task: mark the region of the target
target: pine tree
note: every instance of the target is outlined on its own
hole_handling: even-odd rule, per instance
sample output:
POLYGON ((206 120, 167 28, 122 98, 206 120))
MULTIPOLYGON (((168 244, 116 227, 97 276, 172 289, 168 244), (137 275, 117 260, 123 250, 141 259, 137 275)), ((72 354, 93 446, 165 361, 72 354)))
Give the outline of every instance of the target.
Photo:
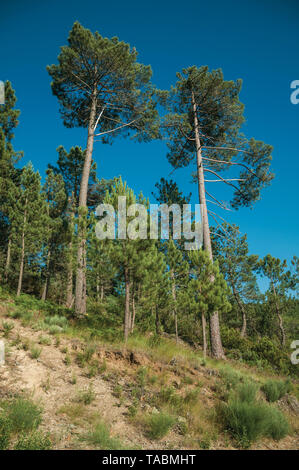
MULTIPOLYGON (((64 123, 67 127, 77 126, 87 128, 88 132, 86 152, 80 188, 79 205, 79 218, 86 218, 86 212, 88 188, 94 141, 96 136, 103 141, 109 142, 114 136, 131 131, 138 140, 147 140, 157 135, 156 113, 152 87, 150 85, 151 67, 137 63, 137 51, 115 37, 111 39, 103 38, 98 32, 94 34, 75 21, 68 38, 68 45, 61 48, 61 52, 58 58, 59 65, 52 65, 47 67, 48 71, 52 78, 52 91, 57 97, 61 105, 61 112, 64 123)), ((75 308, 77 316, 83 316, 86 312, 86 283, 85 279, 86 257, 86 224, 83 219, 79 224, 80 231, 79 235, 77 267, 75 308)))
POLYGON ((223 224, 220 234, 216 233, 213 237, 213 246, 215 255, 219 263, 220 269, 232 291, 233 298, 237 305, 242 318, 241 336, 244 337, 246 335, 247 325, 246 303, 260 299, 260 295, 254 270, 257 266, 258 256, 254 255, 249 256, 248 251, 247 235, 239 236, 239 227, 233 225, 223 224), (223 236, 223 230, 225 230, 225 236, 223 236))
POLYGON ((268 254, 259 262, 258 270, 264 277, 268 278, 270 284, 268 292, 268 299, 274 307, 278 320, 281 344, 284 346, 286 341, 285 329, 283 324, 282 311, 280 300, 285 296, 288 290, 294 288, 295 280, 291 273, 287 268, 287 264, 286 260, 281 261, 279 258, 275 258, 268 254))
MULTIPOLYGON (((169 93, 161 92, 161 99, 169 112, 165 119, 165 130, 169 143, 168 161, 176 168, 187 166, 195 161, 199 198, 201 209, 203 232, 203 245, 211 260, 213 259, 206 195, 212 198, 213 202, 225 208, 223 204, 206 190, 206 183, 215 181, 206 179, 206 173, 216 176, 216 181, 224 183, 234 188, 235 192, 231 203, 234 208, 242 206, 250 206, 259 198, 261 188, 270 182, 273 176, 269 171, 272 147, 254 139, 247 140, 240 132, 240 128, 244 120, 243 114, 244 108, 239 99, 241 81, 224 81, 221 69, 209 72, 208 67, 198 67, 192 66, 177 74, 178 79, 176 84, 169 93), (223 177, 218 173, 229 168, 242 169, 238 177, 228 178, 223 177), (237 156, 241 159, 237 162, 232 159, 237 156)), ((218 358, 224 357, 220 333, 218 314, 215 310, 210 322, 213 355, 218 358)))
POLYGON ((12 225, 12 248, 16 254, 19 261, 19 270, 17 292, 17 296, 21 295, 25 264, 29 261, 33 262, 33 258, 41 253, 42 241, 45 237, 46 223, 47 219, 46 204, 43 196, 41 192, 40 176, 38 172, 35 173, 31 163, 30 163, 23 168, 21 177, 18 197, 15 203, 11 221, 12 225))
POLYGON ((171 288, 173 301, 173 312, 175 324, 175 330, 176 340, 178 343, 178 291, 186 286, 189 275, 189 266, 187 261, 183 261, 183 257, 182 253, 176 246, 172 238, 167 245, 167 253, 166 257, 169 268, 169 272, 171 284, 171 288))
MULTIPOLYGON (((132 312, 130 306, 132 295, 133 277, 138 275, 138 267, 143 266, 146 254, 146 250, 151 246, 153 242, 147 239, 141 239, 139 236, 140 226, 138 229, 138 222, 135 226, 135 231, 137 235, 136 239, 132 239, 127 236, 131 223, 134 223, 135 215, 128 214, 124 223, 123 229, 118 222, 118 240, 111 240, 110 258, 118 270, 118 275, 124 284, 125 292, 124 336, 126 345, 132 326, 132 312), (119 231, 126 232, 121 234, 119 231)), ((117 220, 119 215, 118 209, 119 197, 126 197, 126 215, 129 207, 134 204, 138 204, 143 207, 147 214, 148 203, 141 194, 137 198, 132 189, 128 188, 126 184, 120 178, 115 180, 114 185, 104 199, 104 204, 109 204, 114 207, 117 220)))
POLYGON ((172 300, 171 291, 171 284, 164 254, 158 250, 156 244, 152 243, 147 253, 146 267, 144 273, 144 277, 142 287, 141 301, 143 305, 151 314, 154 320, 156 334, 160 335, 162 331, 161 318, 163 313, 167 315, 174 308, 175 304, 172 300))
POLYGON ((4 268, 4 278, 7 283, 11 260, 11 244, 12 246, 11 233, 10 215, 17 193, 17 185, 19 184, 20 170, 15 169, 15 164, 19 161, 22 156, 22 152, 17 152, 13 149, 12 140, 14 137, 14 131, 18 124, 19 110, 15 109, 16 99, 15 93, 10 82, 6 80, 5 85, 5 104, 0 106, 0 196, 0 220, 1 234, 3 234, 3 239, 1 236, 1 246, 4 252, 6 250, 5 257, 4 268))
POLYGON ((63 236, 63 215, 67 201, 64 182, 61 174, 54 175, 54 171, 48 168, 46 180, 43 190, 46 203, 47 220, 46 221, 46 242, 44 246, 45 267, 43 271, 44 283, 42 291, 41 299, 46 301, 50 281, 51 273, 55 274, 55 264, 59 263, 59 257, 61 253, 59 249, 63 236))
POLYGON ((90 230, 88 240, 89 240, 87 253, 88 265, 88 269, 87 273, 88 277, 88 291, 95 297, 97 302, 104 302, 106 293, 110 291, 112 287, 114 279, 117 273, 117 266, 112 262, 110 250, 114 247, 108 240, 99 240, 96 235, 95 227, 96 221, 93 213, 90 218, 90 230))
MULTIPOLYGON (((194 308, 198 315, 201 315, 203 338, 203 349, 204 359, 205 359, 207 350, 206 325, 207 317, 211 323, 211 318, 216 310, 224 313, 230 310, 231 307, 228 301, 229 290, 223 276, 220 272, 218 262, 212 262, 207 252, 203 250, 194 250, 189 252, 189 256, 191 263, 191 279, 188 287, 190 296, 194 301, 194 308)), ((212 337, 210 337, 212 346, 212 337)))
MULTIPOLYGON (((80 184, 82 177, 86 152, 82 150, 80 146, 71 147, 68 153, 62 145, 57 148, 58 155, 57 166, 49 165, 49 168, 53 170, 55 174, 61 174, 63 178, 65 186, 65 190, 68 197, 68 204, 66 210, 66 222, 67 220, 66 237, 68 240, 68 245, 66 251, 67 260, 66 261, 66 297, 65 304, 67 308, 71 308, 74 300, 73 293, 74 261, 74 251, 76 244, 74 243, 75 231, 75 220, 79 204, 80 184)), ((90 188, 96 184, 96 165, 92 160, 91 165, 88 186, 90 188)))

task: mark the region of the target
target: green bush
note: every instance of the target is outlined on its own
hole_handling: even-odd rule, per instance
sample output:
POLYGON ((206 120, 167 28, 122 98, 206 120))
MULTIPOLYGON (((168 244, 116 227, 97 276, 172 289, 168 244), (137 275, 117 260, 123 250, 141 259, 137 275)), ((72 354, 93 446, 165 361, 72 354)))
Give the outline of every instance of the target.
POLYGON ((44 345, 51 345, 52 342, 50 337, 46 336, 40 336, 39 339, 39 344, 44 345))
POLYGON ((22 398, 16 398, 13 402, 9 404, 8 413, 8 418, 11 424, 12 430, 14 432, 18 432, 34 430, 38 427, 42 420, 41 416, 42 410, 40 407, 30 400, 22 398))
POLYGON ((268 409, 268 421, 269 425, 267 431, 267 435, 275 440, 279 440, 286 436, 289 432, 289 425, 287 420, 283 413, 271 406, 269 406, 268 409))
POLYGON ((225 429, 230 432, 232 436, 240 447, 245 448, 250 447, 251 443, 262 437, 271 437, 278 440, 285 436, 289 429, 288 424, 283 414, 278 410, 264 403, 240 401, 241 400, 233 400, 226 404, 221 404, 217 409, 217 414, 225 429))
POLYGON ((165 436, 168 432, 174 425, 175 423, 175 418, 165 413, 155 413, 148 417, 147 421, 148 433, 149 437, 153 439, 159 439, 165 436))
POLYGON ((63 328, 58 325, 53 325, 49 327, 49 330, 48 330, 51 335, 55 335, 63 332, 63 328))
POLYGON ((11 426, 11 424, 8 418, 2 414, 0 416, 0 450, 5 450, 8 448, 10 440, 10 436, 12 431, 11 426))
POLYGON ((256 399, 257 389, 258 389, 257 385, 252 382, 246 382, 244 383, 239 385, 236 390, 237 398, 238 396, 239 401, 243 402, 250 403, 254 402, 256 399))
POLYGON ((90 431, 87 435, 84 435, 81 439, 87 442, 100 450, 121 450, 123 447, 119 439, 114 437, 110 437, 110 431, 107 425, 103 421, 99 421, 96 425, 94 429, 90 431))
POLYGON ((14 450, 50 450, 52 447, 52 443, 50 439, 49 434, 44 434, 39 431, 33 431, 28 435, 24 433, 20 436, 17 442, 14 447, 14 450))
POLYGON ((268 380, 261 388, 269 402, 274 402, 278 400, 284 396, 284 395, 290 391, 291 387, 291 385, 290 381, 280 381, 268 380))
POLYGON ((95 398, 95 394, 92 388, 93 387, 88 387, 88 389, 81 390, 79 391, 77 396, 77 400, 79 403, 83 403, 84 405, 88 405, 93 402, 95 398))
POLYGON ((36 346, 32 346, 30 351, 30 355, 32 359, 37 359, 39 358, 42 351, 42 349, 36 346))
POLYGON ((10 333, 14 327, 14 324, 12 323, 3 321, 2 325, 4 332, 4 337, 8 337, 10 333))

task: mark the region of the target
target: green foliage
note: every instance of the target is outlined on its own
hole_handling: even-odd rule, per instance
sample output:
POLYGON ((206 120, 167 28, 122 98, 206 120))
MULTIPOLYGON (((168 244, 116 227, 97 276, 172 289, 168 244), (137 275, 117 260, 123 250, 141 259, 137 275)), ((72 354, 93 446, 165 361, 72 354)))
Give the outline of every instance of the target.
POLYGON ((218 417, 221 421, 225 429, 229 431, 240 447, 245 448, 250 447, 251 443, 255 441, 259 438, 268 436, 278 440, 282 438, 288 433, 289 427, 285 418, 281 412, 276 409, 265 404, 252 401, 233 400, 226 404, 222 404, 217 408, 218 417))
POLYGON ((10 437, 12 432, 11 423, 7 416, 2 412, 1 411, 0 418, 0 450, 5 450, 8 448, 10 441, 10 437))
POLYGON ((30 350, 30 355, 32 359, 37 359, 39 358, 42 351, 42 349, 36 346, 32 346, 30 350))
POLYGON ((51 338, 50 338, 47 336, 40 336, 39 339, 39 344, 44 345, 51 345, 52 343, 51 338))
POLYGON ((52 447, 52 443, 49 434, 44 434, 41 432, 36 430, 28 434, 23 433, 18 439, 14 447, 14 450, 50 450, 52 447))
POLYGON ((42 421, 41 412, 42 414, 42 408, 29 399, 24 398, 20 397, 22 398, 17 398, 9 404, 7 414, 8 412, 8 418, 11 424, 12 432, 16 432, 29 431, 36 429, 42 421))
POLYGON ((256 401, 256 396, 258 388, 259 387, 255 384, 251 382, 246 382, 237 386, 236 391, 237 399, 241 401, 243 403, 252 403, 256 401))
POLYGON ((291 388, 291 384, 289 380, 284 381, 280 381, 268 380, 261 388, 269 402, 274 402, 278 400, 284 396, 285 394, 290 392, 291 388))
POLYGON ((104 421, 99 421, 96 425, 94 429, 93 429, 87 434, 80 438, 85 441, 89 444, 100 450, 122 450, 123 446, 120 440, 115 437, 111 437, 110 430, 104 421))
POLYGON ((10 333, 13 329, 14 328, 14 324, 9 322, 3 322, 2 325, 4 332, 4 337, 8 337, 10 333))
POLYGON ((86 389, 80 390, 77 395, 76 399, 79 403, 83 403, 84 405, 88 405, 92 403, 95 399, 95 394, 91 386, 90 386, 86 389))
POLYGON ((161 413, 155 413, 149 416, 146 421, 146 425, 148 429, 148 434, 151 439, 159 439, 165 436, 174 425, 176 421, 174 417, 168 414, 160 412, 161 413))

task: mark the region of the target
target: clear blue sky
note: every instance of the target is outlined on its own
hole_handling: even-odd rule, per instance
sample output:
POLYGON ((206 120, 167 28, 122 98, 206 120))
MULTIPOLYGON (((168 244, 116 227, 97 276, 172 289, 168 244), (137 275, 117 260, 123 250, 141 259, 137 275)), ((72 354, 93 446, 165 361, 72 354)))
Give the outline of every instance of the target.
MULTIPOLYGON (((268 253, 278 257, 290 259, 294 253, 298 255, 298 220, 299 154, 298 150, 299 106, 290 103, 290 82, 299 78, 299 0, 188 0, 184 1, 170 0, 143 2, 135 1, 53 0, 1 1, 0 14, 0 80, 10 80, 16 92, 21 115, 14 144, 16 149, 25 151, 23 164, 30 160, 43 176, 48 163, 57 161, 56 148, 62 144, 68 149, 73 145, 86 146, 86 132, 79 129, 65 129, 58 112, 58 103, 51 93, 49 76, 46 71, 46 64, 56 63, 60 45, 65 45, 68 34, 74 21, 78 19, 85 27, 109 37, 116 35, 138 49, 140 62, 152 65, 154 83, 161 88, 168 88, 175 80, 176 72, 190 65, 207 65, 211 68, 222 67, 225 79, 243 78, 241 100, 245 105, 246 124, 243 132, 274 146, 273 167, 276 177, 271 187, 264 190, 262 198, 252 210, 242 209, 235 213, 226 213, 230 221, 239 225, 242 232, 247 233, 251 252, 263 256, 268 253)), ((149 197, 156 181, 162 176, 167 177, 171 169, 166 159, 166 144, 159 142, 140 144, 120 139, 111 146, 96 144, 94 156, 98 166, 98 176, 108 178, 121 175, 136 192, 142 191, 149 197)), ((193 193, 193 203, 197 200, 196 187, 191 185, 188 170, 179 170, 173 175, 183 191, 193 193)))

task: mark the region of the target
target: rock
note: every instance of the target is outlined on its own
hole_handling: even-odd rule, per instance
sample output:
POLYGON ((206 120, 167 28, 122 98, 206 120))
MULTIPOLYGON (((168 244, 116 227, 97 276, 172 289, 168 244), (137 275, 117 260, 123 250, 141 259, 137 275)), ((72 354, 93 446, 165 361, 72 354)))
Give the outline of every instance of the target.
POLYGON ((297 399, 293 395, 287 394, 279 400, 278 403, 279 406, 285 409, 287 409, 296 415, 299 415, 299 403, 297 399))

